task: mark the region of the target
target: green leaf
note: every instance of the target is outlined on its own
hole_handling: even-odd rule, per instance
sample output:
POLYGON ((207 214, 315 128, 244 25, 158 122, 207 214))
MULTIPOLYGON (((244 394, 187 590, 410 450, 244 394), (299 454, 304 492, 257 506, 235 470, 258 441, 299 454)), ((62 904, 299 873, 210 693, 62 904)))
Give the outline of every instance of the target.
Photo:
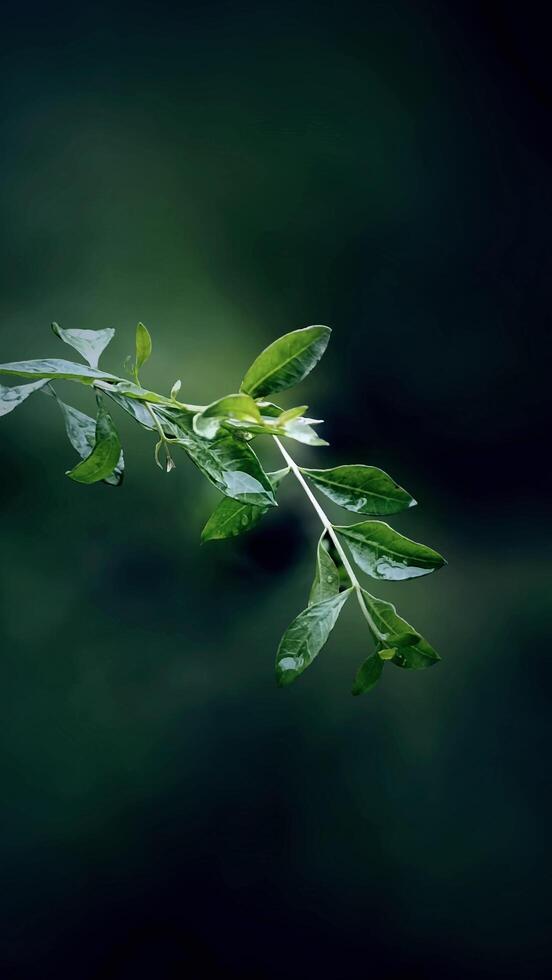
POLYGON ((392 660, 398 652, 396 647, 390 648, 382 647, 384 648, 378 648, 376 652, 378 657, 384 662, 392 660))
POLYGON ((256 455, 250 446, 240 438, 228 432, 224 432, 212 440, 206 440, 198 436, 193 429, 193 416, 179 416, 178 433, 175 443, 182 447, 200 470, 223 494, 239 501, 257 506, 272 506, 276 505, 272 486, 256 455))
POLYGON ((136 373, 149 359, 152 352, 152 341, 149 332, 143 323, 139 322, 137 326, 136 331, 136 373))
POLYGON ((77 381, 87 384, 91 384, 97 379, 120 382, 119 378, 106 372, 75 362, 57 359, 38 359, 0 364, 0 374, 13 375, 35 379, 40 378, 77 381))
POLYGON ((278 426, 284 426, 300 417, 308 408, 307 404, 283 411, 278 418, 278 426))
POLYGON ((0 385, 0 417, 7 415, 28 398, 34 392, 42 388, 49 382, 46 378, 29 384, 9 387, 0 385))
POLYGON ((291 332, 281 337, 266 348, 253 363, 247 372, 241 386, 241 390, 256 398, 288 388, 303 380, 317 364, 326 349, 331 331, 327 326, 316 325, 291 332))
POLYGON ((315 574, 309 597, 309 606, 315 603, 323 601, 339 593, 340 587, 340 576, 339 569, 329 552, 329 544, 325 530, 318 541, 315 574))
POLYGON ((386 515, 396 513, 414 506, 417 502, 386 473, 377 467, 362 465, 343 465, 328 469, 313 469, 301 468, 301 472, 331 500, 348 510, 363 514, 386 515))
POLYGON ((357 672, 351 693, 356 696, 365 693, 373 688, 380 679, 384 664, 376 652, 365 660, 357 672))
POLYGON ((302 418, 296 418, 283 426, 282 435, 304 444, 312 446, 327 446, 328 442, 318 436, 316 432, 311 427, 312 424, 318 424, 318 420, 314 420, 302 418))
POLYGON ((362 593, 365 604, 373 623, 373 631, 375 637, 382 648, 388 648, 399 647, 392 661, 395 665, 409 669, 423 669, 431 666, 439 661, 440 657, 427 641, 411 627, 409 623, 398 615, 395 606, 391 603, 374 597, 362 588, 362 593))
MULTIPOLYGON (((96 420, 56 398, 58 404, 63 416, 67 435, 70 443, 83 460, 88 458, 94 449, 96 442, 96 431, 97 425, 96 420)), ((124 475, 124 458, 122 450, 116 465, 112 473, 104 478, 105 483, 116 486, 121 485, 124 475)))
POLYGON ((415 542, 395 531, 386 523, 378 521, 368 521, 348 526, 336 526, 335 530, 345 539, 355 560, 361 569, 374 578, 395 581, 426 575, 441 567, 446 563, 444 558, 428 546, 415 542))
POLYGON ((344 604, 352 593, 353 589, 349 589, 323 601, 315 603, 301 612, 287 629, 280 643, 276 658, 276 672, 278 684, 284 686, 290 684, 311 664, 326 642, 344 604))
POLYGON ((98 414, 96 423, 94 448, 91 453, 72 469, 66 473, 70 478, 80 483, 89 484, 104 480, 112 474, 120 460, 121 448, 119 438, 110 416, 100 402, 98 408, 98 414))
POLYGON ((195 416, 193 424, 195 433, 206 439, 211 439, 215 437, 220 428, 221 422, 227 419, 253 423, 260 425, 262 421, 260 412, 254 400, 248 395, 243 392, 226 396, 210 404, 200 413, 195 416))
MULTIPOLYGON (((216 507, 203 529, 201 536, 202 541, 227 539, 249 531, 255 527, 269 510, 268 506, 261 507, 243 503, 229 497, 224 497, 216 507)), ((274 491, 276 491, 280 483, 289 472, 289 467, 275 472, 267 474, 269 478, 274 491)))
POLYGON ((63 329, 54 321, 51 326, 54 333, 64 342, 78 351, 93 369, 98 368, 99 357, 110 342, 116 332, 112 327, 99 330, 69 329, 63 329))
POLYGON ((146 429, 156 429, 155 422, 147 409, 143 403, 135 398, 122 393, 112 386, 102 386, 102 390, 107 395, 121 408, 146 429))

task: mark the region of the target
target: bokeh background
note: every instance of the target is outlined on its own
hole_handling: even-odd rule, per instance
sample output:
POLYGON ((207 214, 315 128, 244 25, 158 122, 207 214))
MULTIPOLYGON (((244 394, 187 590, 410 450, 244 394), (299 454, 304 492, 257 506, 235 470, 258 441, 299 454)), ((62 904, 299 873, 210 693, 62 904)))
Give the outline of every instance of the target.
MULTIPOLYGON (((164 391, 181 377, 185 400, 205 402, 234 389, 257 352, 283 332, 315 322, 333 326, 331 346, 300 394, 325 424, 330 449, 295 451, 307 466, 366 461, 388 469, 421 503, 394 525, 444 552, 451 564, 437 576, 377 588, 440 649, 443 664, 421 675, 388 669, 372 696, 350 698, 351 679, 370 644, 352 603, 314 666, 289 690, 275 687, 272 661, 280 634, 306 601, 312 573, 317 521, 289 479, 280 490, 281 506, 255 532, 234 542, 199 546, 199 531, 218 497, 183 456, 170 478, 155 469, 149 435, 118 414, 128 473, 123 489, 75 486, 63 474, 75 462, 53 402, 39 395, 1 422, 0 595, 2 790, 2 976, 251 978, 340 977, 539 977, 547 971, 550 689, 548 509, 551 266, 550 63, 543 5, 407 2, 369 3, 106 3, 7 5, 3 15, 2 303, 0 361, 70 354, 48 330, 52 318, 66 327, 118 328, 103 363, 117 372, 132 347, 136 320, 147 323, 155 343, 146 381, 164 391)), ((88 396, 67 384, 63 395, 84 409, 88 396)))

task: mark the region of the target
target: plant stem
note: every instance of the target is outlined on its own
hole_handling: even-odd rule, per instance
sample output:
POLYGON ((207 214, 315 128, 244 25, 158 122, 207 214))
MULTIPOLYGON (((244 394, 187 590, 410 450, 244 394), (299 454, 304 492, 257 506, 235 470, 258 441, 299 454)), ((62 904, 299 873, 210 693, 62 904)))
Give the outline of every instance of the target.
POLYGON ((156 460, 160 466, 157 454, 161 443, 162 443, 165 451, 167 464, 166 467, 168 473, 175 468, 175 465, 169 449, 169 442, 164 432, 161 424, 156 414, 150 406, 148 402, 143 402, 143 403, 151 417, 160 435, 160 442, 157 447, 156 452, 156 460))
POLYGON ((283 457, 304 491, 315 510, 338 553, 354 589, 362 612, 372 632, 380 640, 381 634, 367 608, 363 597, 361 585, 341 544, 332 524, 308 485, 299 468, 287 451, 277 436, 273 436, 274 440, 278 447, 283 457))

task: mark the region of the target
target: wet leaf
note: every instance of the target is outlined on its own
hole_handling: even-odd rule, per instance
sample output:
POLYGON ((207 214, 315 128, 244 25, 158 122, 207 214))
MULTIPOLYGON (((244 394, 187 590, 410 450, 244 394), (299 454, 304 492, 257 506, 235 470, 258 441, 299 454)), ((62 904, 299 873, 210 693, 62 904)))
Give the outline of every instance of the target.
MULTIPOLYGON (((97 422, 91 417, 56 398, 57 403, 63 415, 67 435, 70 443, 83 460, 88 458, 96 446, 96 436, 97 422)), ((118 461, 112 473, 104 478, 105 483, 116 486, 121 485, 124 475, 124 456, 121 450, 118 461)))
POLYGON ((391 603, 373 596, 363 589, 362 595, 374 625, 374 635, 382 648, 388 648, 399 647, 392 661, 395 665, 408 669, 422 669, 432 666, 440 660, 440 656, 423 637, 412 628, 408 622, 398 615, 395 606, 391 603))
POLYGON ((26 400, 30 395, 44 387, 48 383, 48 379, 43 379, 28 384, 9 387, 0 385, 0 417, 7 415, 26 400))
MULTIPOLYGON (((202 531, 201 541, 220 540, 234 537, 251 530, 257 525, 270 508, 266 506, 261 507, 239 502, 229 497, 224 497, 214 510, 202 531)), ((275 492, 280 483, 289 472, 288 468, 267 474, 275 492)))
POLYGON ((115 334, 115 329, 107 328, 99 330, 71 329, 63 329, 54 321, 51 326, 54 333, 64 342, 79 352, 93 369, 98 368, 99 358, 115 334))
POLYGON ((349 589, 323 601, 311 605, 301 612, 287 629, 280 643, 276 658, 276 673, 278 684, 284 687, 292 682, 311 664, 326 642, 343 606, 353 591, 349 589))
POLYGON ((179 421, 176 444, 181 446, 201 471, 222 493, 239 501, 257 506, 275 506, 276 502, 269 478, 251 447, 239 437, 225 431, 212 440, 206 440, 198 436, 193 429, 193 417, 182 415, 179 421))
POLYGON ((254 400, 248 395, 243 392, 226 396, 210 404, 200 413, 196 414, 193 424, 195 433, 208 440, 215 437, 220 428, 222 421, 227 420, 233 420, 245 423, 255 423, 259 425, 262 423, 260 412, 254 400))
POLYGON ((355 560, 361 569, 374 578, 395 581, 426 575, 441 567, 446 563, 444 558, 428 546, 415 542, 397 532, 384 522, 376 521, 367 521, 347 526, 336 526, 335 530, 345 539, 355 560))
POLYGON ((397 513, 415 505, 416 501, 386 473, 377 467, 362 465, 343 465, 328 469, 310 469, 302 468, 302 473, 331 500, 348 510, 362 514, 385 515, 397 513))
POLYGON ((98 409, 98 414, 96 423, 94 448, 91 453, 71 470, 66 473, 69 477, 79 483, 90 484, 104 480, 112 474, 118 464, 121 453, 121 447, 118 435, 110 416, 100 402, 98 409))
POLYGON ((24 361, 0 364, 0 374, 12 375, 36 379, 41 378, 78 381, 87 384, 91 384, 97 379, 118 382, 122 380, 106 372, 75 362, 57 359, 37 359, 24 361))
POLYGON ((338 594, 340 589, 340 576, 339 569, 330 554, 325 530, 318 541, 315 574, 309 598, 309 606, 338 594))

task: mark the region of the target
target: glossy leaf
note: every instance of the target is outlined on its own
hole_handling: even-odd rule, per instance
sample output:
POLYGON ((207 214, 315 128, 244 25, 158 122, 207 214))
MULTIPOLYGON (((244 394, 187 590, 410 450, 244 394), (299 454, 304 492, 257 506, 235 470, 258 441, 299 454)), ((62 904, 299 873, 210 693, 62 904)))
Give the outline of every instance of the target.
POLYGON ((415 505, 416 501, 386 473, 377 467, 362 465, 342 465, 329 469, 312 469, 302 468, 302 472, 322 492, 333 501, 348 510, 362 514, 389 515, 409 508, 415 505))
POLYGON ((397 532, 385 523, 378 521, 368 521, 347 526, 338 526, 334 529, 345 539, 355 560, 361 569, 374 578, 395 581, 426 575, 445 565, 445 559, 435 551, 427 546, 413 541, 397 532))
POLYGON ((54 333, 64 342, 79 352, 93 369, 98 368, 99 357, 113 338, 115 331, 112 327, 99 330, 71 329, 64 329, 54 322, 50 325, 54 333))
POLYGON ((136 373, 149 359, 152 352, 152 341, 149 332, 143 323, 139 322, 137 326, 136 331, 136 373))
POLYGON ((98 410, 95 433, 95 441, 93 451, 71 470, 66 473, 69 477, 79 483, 90 484, 104 480, 112 474, 120 460, 121 448, 119 438, 110 416, 100 402, 98 410))
POLYGON ((155 422, 145 405, 140 401, 135 398, 122 393, 114 386, 106 386, 101 388, 115 403, 146 429, 156 429, 155 422))
POLYGON ((309 606, 315 603, 323 601, 339 593, 340 587, 340 576, 339 569, 330 554, 325 530, 318 541, 315 574, 309 597, 309 606))
POLYGON ((0 364, 0 374, 12 375, 36 379, 41 378, 78 381, 87 384, 91 384, 97 379, 118 382, 122 380, 115 376, 83 364, 57 359, 37 359, 24 361, 0 364))
POLYGON ((351 588, 332 597, 309 606, 299 614, 286 631, 280 643, 276 658, 276 672, 278 684, 284 687, 292 682, 311 664, 326 642, 344 604, 352 593, 351 588))
POLYGON ((275 506, 276 502, 270 481, 252 448, 240 438, 228 432, 224 432, 212 440, 205 440, 198 436, 193 429, 193 418, 189 416, 181 416, 176 443, 184 448, 189 456, 207 478, 224 494, 239 501, 257 506, 275 506))
POLYGON ((0 417, 7 415, 26 400, 30 395, 44 387, 48 383, 48 379, 43 379, 28 384, 9 387, 0 385, 0 417))
MULTIPOLYGON (((201 541, 219 540, 231 538, 251 530, 255 527, 269 510, 268 506, 261 507, 243 503, 225 496, 216 507, 203 529, 201 536, 201 541)), ((275 492, 280 483, 289 472, 288 468, 267 474, 275 492)))
POLYGON ((200 413, 195 416, 193 424, 195 432, 202 437, 208 439, 214 438, 219 430, 222 421, 227 419, 247 423, 256 423, 260 425, 262 421, 260 412, 254 400, 248 395, 243 392, 226 396, 210 404, 200 413))
POLYGON ((302 381, 316 365, 322 356, 327 346, 331 331, 327 326, 316 325, 288 333, 269 345, 256 359, 247 372, 241 386, 241 390, 256 398, 288 388, 302 381))
POLYGON ((388 648, 399 647, 392 661, 395 665, 409 669, 422 669, 432 666, 440 660, 439 655, 424 638, 413 629, 408 622, 398 615, 395 606, 391 603, 374 597, 363 589, 362 595, 374 627, 373 631, 376 639, 382 648, 388 648))
POLYGON ((282 428, 282 434, 286 437, 307 445, 314 446, 327 446, 328 442, 317 435, 315 431, 311 426, 318 423, 318 420, 313 420, 302 418, 297 418, 285 424, 282 428))
POLYGON ((278 418, 278 426, 284 426, 302 416, 309 407, 306 405, 296 407, 282 411, 278 418))
MULTIPOLYGON (((88 458, 94 449, 96 442, 96 431, 97 425, 96 420, 56 398, 57 403, 63 415, 67 435, 70 443, 83 460, 88 458)), ((116 486, 121 485, 124 475, 124 458, 122 450, 116 465, 112 473, 104 478, 105 483, 116 486)))
POLYGON ((351 693, 356 696, 365 693, 370 690, 376 685, 380 678, 383 670, 383 660, 379 657, 377 653, 372 653, 363 663, 357 672, 351 693))

